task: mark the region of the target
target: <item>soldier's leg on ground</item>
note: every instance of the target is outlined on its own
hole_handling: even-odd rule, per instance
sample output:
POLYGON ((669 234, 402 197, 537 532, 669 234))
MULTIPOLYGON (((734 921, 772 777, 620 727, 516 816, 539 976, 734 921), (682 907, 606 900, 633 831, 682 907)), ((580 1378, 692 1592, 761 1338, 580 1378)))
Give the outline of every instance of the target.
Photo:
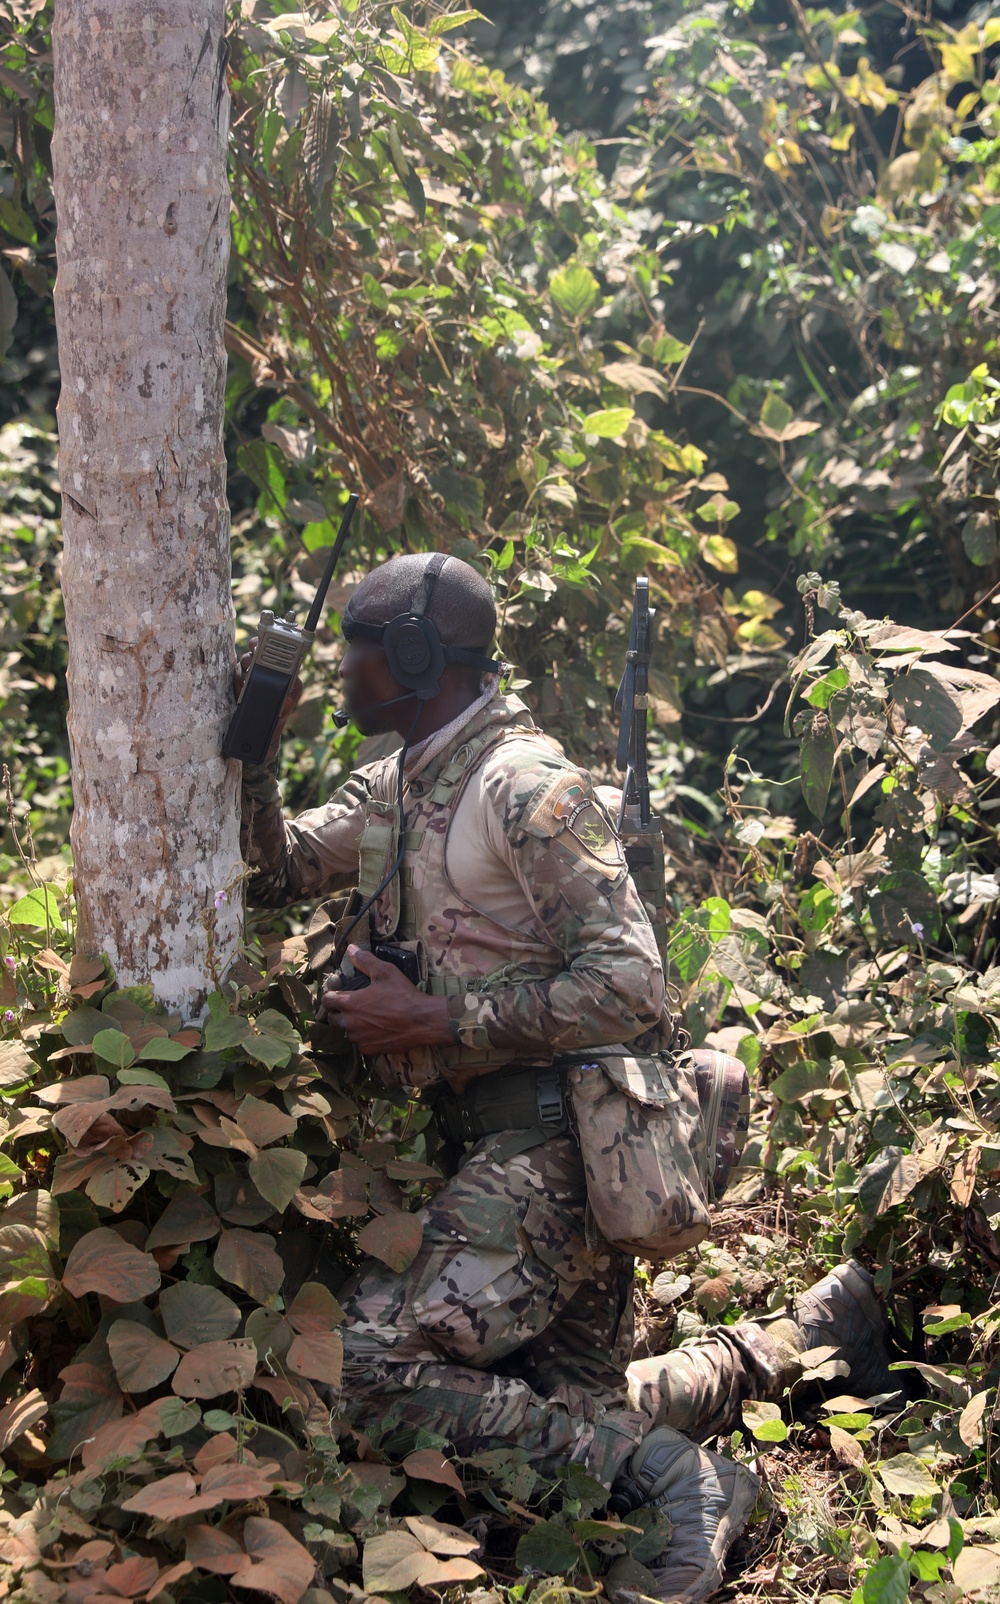
POLYGON ((845 1379, 837 1384, 864 1398, 894 1390, 886 1343, 886 1321, 870 1274, 853 1260, 835 1270, 796 1299, 790 1316, 711 1329, 669 1353, 632 1362, 629 1368, 629 1401, 653 1425, 669 1425, 702 1442, 742 1425, 741 1404, 750 1399, 780 1403, 786 1389, 803 1376, 802 1353, 822 1345, 838 1348, 837 1358, 846 1368, 845 1379))
POLYGON ((425 1237, 414 1261, 402 1274, 370 1261, 340 1294, 345 1309, 343 1413, 361 1427, 375 1429, 388 1417, 395 1422, 386 1445, 403 1450, 421 1427, 447 1437, 461 1455, 499 1446, 527 1450, 536 1469, 550 1475, 567 1462, 581 1463, 608 1485, 645 1431, 643 1416, 626 1408, 622 1384, 610 1383, 610 1331, 595 1361, 610 1408, 591 1391, 580 1319, 588 1288, 613 1287, 620 1300, 620 1256, 588 1248, 584 1233, 585 1183, 577 1145, 568 1137, 555 1138, 511 1159, 497 1161, 503 1135, 481 1141, 455 1176, 421 1212, 425 1237), (536 1341, 566 1312, 580 1352, 564 1378, 556 1377, 551 1357, 539 1350, 535 1370, 553 1384, 542 1397, 522 1376, 513 1356, 536 1341))
POLYGON ((612 1251, 601 1257, 601 1266, 591 1278, 581 1282, 556 1319, 538 1336, 532 1339, 507 1362, 510 1370, 540 1394, 548 1395, 565 1385, 581 1386, 593 1399, 609 1409, 629 1407, 626 1371, 634 1343, 633 1295, 634 1263, 632 1256, 612 1251))

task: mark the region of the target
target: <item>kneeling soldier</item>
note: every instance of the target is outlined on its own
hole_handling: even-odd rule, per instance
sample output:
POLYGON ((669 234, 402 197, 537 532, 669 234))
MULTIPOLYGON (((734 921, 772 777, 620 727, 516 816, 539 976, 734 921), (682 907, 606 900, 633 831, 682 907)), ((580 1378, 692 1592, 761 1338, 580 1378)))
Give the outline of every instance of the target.
MULTIPOLYGON (((499 693, 499 665, 489 659, 497 617, 489 585, 469 564, 439 555, 403 555, 363 579, 343 616, 345 709, 366 735, 399 733, 403 752, 358 769, 325 805, 285 821, 273 762, 244 769, 244 850, 252 867, 251 901, 270 907, 357 887, 349 961, 368 986, 325 991, 322 1006, 383 1080, 430 1096, 443 1132, 464 1152, 455 1174, 422 1210, 423 1246, 402 1274, 368 1261, 340 1294, 346 1311, 344 1412, 358 1424, 398 1418, 400 1447, 421 1427, 447 1437, 462 1456, 502 1446, 526 1450, 540 1475, 577 1462, 604 1483, 621 1513, 652 1502, 667 1511, 675 1536, 651 1572, 608 1579, 612 1588, 694 1601, 718 1587, 726 1553, 754 1507, 756 1480, 747 1470, 696 1445, 739 1424, 744 1399, 781 1399, 807 1347, 837 1343, 861 1395, 890 1390, 882 1316, 866 1271, 845 1265, 805 1295, 786 1319, 716 1329, 671 1353, 631 1365, 633 1258, 598 1235, 588 1217, 586 1175, 567 1107, 572 1067, 628 1047, 659 1024, 665 1008, 662 966, 647 913, 630 879, 618 834, 590 779, 536 729, 522 701, 499 693)), ((693 1097, 705 1154, 734 1153, 739 1102, 703 1076, 693 1097)))

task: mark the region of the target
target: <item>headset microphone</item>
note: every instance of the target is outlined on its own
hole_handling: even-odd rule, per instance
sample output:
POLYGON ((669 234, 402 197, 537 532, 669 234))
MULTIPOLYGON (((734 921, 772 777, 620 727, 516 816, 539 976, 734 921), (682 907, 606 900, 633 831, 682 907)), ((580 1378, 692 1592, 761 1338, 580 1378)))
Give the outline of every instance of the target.
POLYGON ((337 709, 333 714, 333 721, 338 729, 344 728, 353 721, 366 717, 370 714, 401 703, 413 700, 416 694, 411 690, 402 695, 388 700, 367 705, 353 712, 344 707, 337 709))

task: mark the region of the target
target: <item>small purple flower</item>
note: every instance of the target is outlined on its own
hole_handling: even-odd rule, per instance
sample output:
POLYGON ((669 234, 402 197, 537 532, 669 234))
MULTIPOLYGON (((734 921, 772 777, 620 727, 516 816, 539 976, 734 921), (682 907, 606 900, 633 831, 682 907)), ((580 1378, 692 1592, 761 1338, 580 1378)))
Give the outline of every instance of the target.
POLYGON ((16 968, 16 960, 11 956, 4 957, 4 962, 7 968, 13 972, 16 968))
POLYGON ((228 901, 228 897, 226 891, 220 891, 216 896, 214 900, 214 905, 217 910, 222 908, 228 901))
POLYGON ((4 1014, 4 1023, 11 1023, 16 1017, 13 1011, 7 1009, 4 1014))
POLYGON ((922 940, 924 936, 924 925, 920 922, 912 922, 911 920, 910 925, 911 932, 918 940, 922 940))

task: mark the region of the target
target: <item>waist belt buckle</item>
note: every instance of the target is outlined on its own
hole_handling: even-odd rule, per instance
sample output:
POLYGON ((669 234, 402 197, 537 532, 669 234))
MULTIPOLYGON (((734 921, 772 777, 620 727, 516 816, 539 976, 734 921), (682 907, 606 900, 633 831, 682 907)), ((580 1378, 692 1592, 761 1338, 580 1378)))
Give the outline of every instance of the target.
POLYGON ((542 1126, 558 1125, 563 1122, 565 1115, 565 1104, 559 1074, 555 1070, 537 1076, 536 1096, 539 1121, 542 1126))

